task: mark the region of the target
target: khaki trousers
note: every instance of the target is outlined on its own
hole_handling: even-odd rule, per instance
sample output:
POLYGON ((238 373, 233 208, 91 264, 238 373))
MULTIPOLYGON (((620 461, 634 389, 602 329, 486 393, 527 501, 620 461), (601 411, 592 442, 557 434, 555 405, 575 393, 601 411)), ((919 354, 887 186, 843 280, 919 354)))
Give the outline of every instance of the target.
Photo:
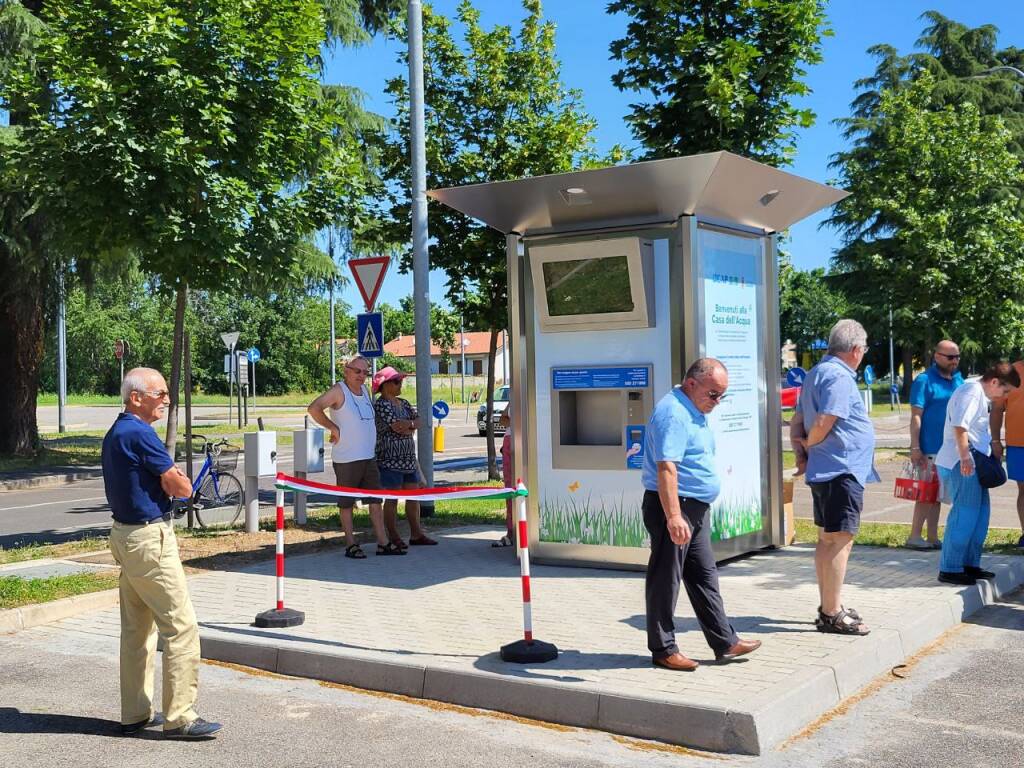
POLYGON ((191 722, 197 717, 194 707, 197 697, 200 645, 197 622, 190 598, 173 527, 161 522, 144 525, 126 525, 115 521, 109 540, 112 554, 121 567, 120 586, 121 637, 120 654, 121 721, 126 724, 148 720, 153 714, 154 665, 158 631, 164 642, 162 700, 166 729, 178 728, 191 722))

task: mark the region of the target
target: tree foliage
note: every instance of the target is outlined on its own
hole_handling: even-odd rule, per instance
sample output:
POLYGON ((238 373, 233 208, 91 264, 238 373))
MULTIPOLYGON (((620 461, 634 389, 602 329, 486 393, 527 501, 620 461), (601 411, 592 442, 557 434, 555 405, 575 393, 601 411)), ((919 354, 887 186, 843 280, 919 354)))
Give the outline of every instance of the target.
POLYGON ((809 351, 813 342, 827 339, 831 328, 838 319, 847 315, 848 307, 844 296, 830 285, 824 269, 820 268, 805 271, 794 268, 787 260, 780 260, 779 280, 780 284, 780 324, 782 338, 790 340, 796 345, 799 351, 809 351))
POLYGON ((890 303, 894 311, 894 336, 901 343, 919 350, 943 337, 953 338, 967 351, 1000 354, 1024 347, 1024 286, 1019 279, 1024 269, 1024 221, 1016 201, 1001 194, 1006 187, 1024 184, 1019 158, 1010 151, 1012 135, 1000 118, 984 118, 974 103, 944 106, 936 104, 934 77, 923 71, 915 81, 897 90, 882 89, 872 113, 870 127, 858 149, 839 158, 840 183, 853 194, 840 203, 829 223, 841 230, 844 244, 833 260, 845 293, 859 308, 858 314, 877 329, 883 327, 890 303))
POLYGON ((787 164, 795 153, 796 129, 812 126, 815 113, 794 103, 811 91, 802 80, 806 66, 820 62, 822 37, 831 33, 825 22, 825 0, 685 0, 670 3, 659 0, 615 0, 607 5, 608 13, 624 13, 630 17, 625 37, 611 43, 611 55, 623 65, 612 79, 617 88, 642 95, 642 100, 630 105, 629 124, 652 158, 727 150, 777 166, 787 164))

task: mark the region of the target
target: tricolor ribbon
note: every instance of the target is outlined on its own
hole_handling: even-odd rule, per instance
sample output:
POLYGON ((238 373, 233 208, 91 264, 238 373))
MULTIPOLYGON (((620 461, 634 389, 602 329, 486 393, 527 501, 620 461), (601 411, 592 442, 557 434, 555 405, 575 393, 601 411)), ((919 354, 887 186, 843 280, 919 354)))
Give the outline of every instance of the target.
POLYGON ((515 488, 508 488, 489 486, 456 486, 403 490, 386 490, 350 488, 322 483, 278 473, 275 482, 275 487, 279 490, 288 490, 310 494, 320 494, 329 496, 362 498, 366 497, 379 498, 387 500, 439 501, 450 500, 483 499, 502 500, 528 496, 528 492, 525 486, 520 484, 515 488))

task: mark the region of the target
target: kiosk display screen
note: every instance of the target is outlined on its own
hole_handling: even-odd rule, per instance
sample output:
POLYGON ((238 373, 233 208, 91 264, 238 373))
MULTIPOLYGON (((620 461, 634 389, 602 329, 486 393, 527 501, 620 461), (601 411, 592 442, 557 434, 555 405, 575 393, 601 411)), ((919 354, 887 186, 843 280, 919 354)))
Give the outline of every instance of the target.
POLYGON ((630 283, 628 258, 624 255, 607 257, 560 261, 550 261, 543 264, 544 284, 546 293, 548 313, 552 316, 603 314, 634 311, 634 303, 628 290, 622 289, 630 283))

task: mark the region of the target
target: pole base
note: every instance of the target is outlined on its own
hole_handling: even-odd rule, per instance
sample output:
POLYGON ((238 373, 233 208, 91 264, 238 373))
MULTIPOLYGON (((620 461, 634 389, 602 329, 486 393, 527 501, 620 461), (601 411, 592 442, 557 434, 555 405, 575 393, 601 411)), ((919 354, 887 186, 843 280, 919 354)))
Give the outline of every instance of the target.
POLYGON ((503 661, 522 664, 535 663, 543 663, 557 659, 559 653, 557 647, 553 644, 538 640, 529 641, 519 640, 501 647, 500 656, 503 661))
POLYGON ((288 608, 280 609, 271 609, 258 614, 255 619, 255 626, 263 628, 282 628, 303 625, 305 617, 303 612, 288 608))

